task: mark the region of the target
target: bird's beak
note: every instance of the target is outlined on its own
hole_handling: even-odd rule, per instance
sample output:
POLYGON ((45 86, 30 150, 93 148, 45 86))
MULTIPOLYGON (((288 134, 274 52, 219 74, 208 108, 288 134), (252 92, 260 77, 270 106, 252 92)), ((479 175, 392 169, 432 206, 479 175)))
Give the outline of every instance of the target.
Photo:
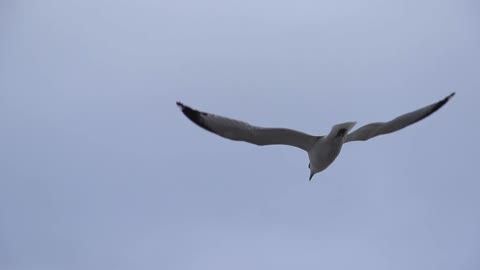
POLYGON ((309 177, 309 181, 311 181, 312 178, 314 174, 315 173, 311 172, 309 177))

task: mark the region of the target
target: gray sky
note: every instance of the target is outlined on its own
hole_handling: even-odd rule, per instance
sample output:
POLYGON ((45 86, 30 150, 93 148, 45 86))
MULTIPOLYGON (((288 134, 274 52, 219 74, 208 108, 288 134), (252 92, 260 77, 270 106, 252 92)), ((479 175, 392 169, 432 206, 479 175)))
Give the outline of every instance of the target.
POLYGON ((479 138, 480 4, 476 0, 414 1, 252 1, 183 1, 143 0, 133 1, 93 0, 71 1, 52 0, 34 1, 2 0, 0 6, 0 264, 1 270, 86 269, 458 269, 480 269, 480 186, 478 169, 479 145, 474 139, 479 138), (205 111, 226 115, 258 125, 287 127, 322 135, 338 122, 356 121, 360 124, 385 120, 436 101, 456 90, 457 94, 449 104, 426 120, 400 132, 363 143, 346 144, 335 163, 308 183, 307 154, 290 147, 261 147, 225 140, 196 127, 179 112, 174 103, 178 100, 205 111))

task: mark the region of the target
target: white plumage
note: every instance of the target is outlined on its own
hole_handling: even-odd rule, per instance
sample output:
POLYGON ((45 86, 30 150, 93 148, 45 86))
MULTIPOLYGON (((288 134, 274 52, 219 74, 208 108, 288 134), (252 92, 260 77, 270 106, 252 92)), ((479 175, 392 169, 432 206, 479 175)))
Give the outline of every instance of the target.
POLYGON ((290 145, 304 150, 308 153, 310 161, 310 181, 313 175, 326 169, 335 159, 338 155, 344 143, 355 141, 365 141, 377 136, 394 132, 413 124, 427 117, 445 105, 456 93, 453 93, 437 102, 414 111, 402 115, 388 122, 378 122, 365 125, 350 133, 356 122, 349 122, 340 124, 333 126, 330 132, 327 136, 315 136, 291 129, 281 128, 267 128, 255 126, 244 122, 213 114, 202 112, 191 108, 179 102, 177 104, 184 114, 192 121, 199 126, 209 131, 225 138, 237 141, 243 141, 258 145, 290 145))

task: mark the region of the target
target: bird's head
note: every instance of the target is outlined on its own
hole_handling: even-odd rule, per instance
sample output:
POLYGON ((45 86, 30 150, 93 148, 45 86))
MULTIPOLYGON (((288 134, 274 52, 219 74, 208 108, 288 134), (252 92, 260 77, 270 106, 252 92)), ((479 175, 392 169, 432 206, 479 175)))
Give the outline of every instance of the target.
POLYGON ((314 175, 324 170, 325 169, 320 169, 320 170, 310 167, 310 172, 309 181, 311 181, 314 175))

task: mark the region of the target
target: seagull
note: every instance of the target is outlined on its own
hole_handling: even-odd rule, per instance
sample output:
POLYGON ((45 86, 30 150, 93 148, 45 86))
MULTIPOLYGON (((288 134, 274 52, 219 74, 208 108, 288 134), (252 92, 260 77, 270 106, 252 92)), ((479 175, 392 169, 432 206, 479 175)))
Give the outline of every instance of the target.
POLYGON ((356 125, 356 122, 347 122, 334 125, 327 136, 315 136, 291 129, 281 128, 270 128, 255 126, 245 122, 225 117, 196 110, 179 102, 175 102, 185 116, 197 125, 206 130, 228 139, 236 141, 242 141, 261 146, 270 145, 287 145, 299 148, 307 152, 309 157, 310 181, 315 174, 321 172, 329 167, 339 154, 342 148, 343 144, 354 141, 365 141, 378 136, 388 134, 397 131, 422 120, 435 112, 445 105, 456 93, 452 93, 443 99, 434 103, 416 110, 399 116, 387 122, 376 122, 365 125, 352 132, 349 131, 356 125))

